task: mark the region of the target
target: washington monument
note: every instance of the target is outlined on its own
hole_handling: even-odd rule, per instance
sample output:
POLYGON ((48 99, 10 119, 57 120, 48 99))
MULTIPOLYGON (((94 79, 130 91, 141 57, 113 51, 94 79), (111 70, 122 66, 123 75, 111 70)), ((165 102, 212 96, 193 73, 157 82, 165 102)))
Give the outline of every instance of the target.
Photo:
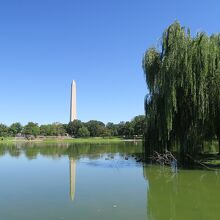
POLYGON ((70 109, 70 122, 71 122, 77 119, 76 108, 76 83, 73 79, 71 86, 71 94, 70 109))
MULTIPOLYGON (((71 92, 70 109, 70 122, 71 122, 77 119, 76 108, 76 83, 73 79, 71 86, 71 92)), ((76 165, 76 161, 74 159, 70 158, 70 194, 71 200, 74 200, 75 194, 75 181, 76 165)))

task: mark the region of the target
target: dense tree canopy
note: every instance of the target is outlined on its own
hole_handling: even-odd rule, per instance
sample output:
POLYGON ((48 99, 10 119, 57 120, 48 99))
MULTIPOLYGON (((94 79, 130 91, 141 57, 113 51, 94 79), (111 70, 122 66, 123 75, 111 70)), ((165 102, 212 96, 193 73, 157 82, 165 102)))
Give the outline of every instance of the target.
POLYGON ((79 120, 75 120, 71 122, 69 122, 69 124, 67 126, 67 133, 72 136, 75 137, 77 137, 78 131, 82 126, 83 128, 83 123, 79 120))
POLYGON ((146 125, 145 117, 144 115, 140 115, 135 117, 134 117, 132 121, 131 121, 133 129, 134 134, 137 135, 143 135, 146 125))
POLYGON ((175 22, 165 30, 162 36, 162 49, 151 48, 146 51, 143 61, 143 67, 149 92, 145 101, 145 106, 147 122, 147 128, 145 137, 147 151, 156 150, 160 151, 169 150, 174 146, 178 147, 182 155, 198 153, 201 150, 204 140, 211 139, 217 137, 220 144, 220 34, 208 36, 204 33, 198 33, 195 37, 191 37, 190 30, 180 26, 179 22, 175 22))
POLYGON ((11 124, 11 126, 9 128, 9 132, 12 136, 16 136, 14 135, 18 134, 22 132, 22 125, 18 122, 11 124))
POLYGON ((9 126, 0 123, 0 137, 7 137, 11 136, 13 137, 22 135, 27 137, 32 136, 31 138, 41 135, 42 136, 63 136, 68 135, 75 138, 82 137, 101 137, 122 136, 128 138, 133 138, 135 134, 135 136, 142 136, 144 131, 145 117, 146 116, 140 115, 135 117, 130 121, 125 122, 121 122, 117 124, 110 122, 105 125, 103 122, 95 120, 91 120, 87 122, 83 122, 79 120, 75 120, 67 124, 63 124, 56 122, 56 123, 41 125, 39 126, 37 123, 31 122, 24 126, 17 122, 9 126))
POLYGON ((64 127, 61 123, 52 123, 54 124, 41 125, 40 128, 40 133, 41 135, 50 136, 62 136, 66 134, 66 131, 64 127))
POLYGON ((89 131, 90 132, 90 136, 93 137, 95 137, 102 136, 103 130, 104 132, 105 124, 103 122, 94 120, 91 120, 86 123, 85 124, 85 125, 89 131))
POLYGON ((80 137, 89 137, 90 135, 90 133, 88 129, 84 126, 80 127, 77 133, 77 136, 80 137))
POLYGON ((106 128, 110 131, 110 136, 118 136, 118 125, 111 122, 109 122, 106 124, 106 128))
POLYGON ((22 133, 26 135, 32 135, 36 137, 36 136, 40 134, 40 129, 37 123, 31 122, 28 123, 28 124, 24 126, 22 133))
POLYGON ((6 125, 2 124, 0 124, 0 137, 4 137, 8 135, 9 131, 8 127, 6 125))

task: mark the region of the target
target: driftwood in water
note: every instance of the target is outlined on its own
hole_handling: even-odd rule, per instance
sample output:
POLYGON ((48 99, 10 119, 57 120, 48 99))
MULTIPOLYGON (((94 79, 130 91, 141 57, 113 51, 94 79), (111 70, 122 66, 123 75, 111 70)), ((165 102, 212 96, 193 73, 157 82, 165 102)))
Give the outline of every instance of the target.
POLYGON ((177 160, 170 151, 166 151, 165 153, 161 154, 156 151, 154 151, 154 154, 150 157, 152 161, 153 161, 163 166, 166 165, 170 165, 176 169, 177 167, 177 160))

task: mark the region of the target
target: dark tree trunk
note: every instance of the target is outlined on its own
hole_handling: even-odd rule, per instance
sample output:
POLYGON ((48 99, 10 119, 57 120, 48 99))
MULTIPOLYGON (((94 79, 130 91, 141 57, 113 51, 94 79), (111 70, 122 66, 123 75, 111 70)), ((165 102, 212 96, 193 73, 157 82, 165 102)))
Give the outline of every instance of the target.
POLYGON ((218 139, 219 151, 219 153, 218 153, 220 156, 220 136, 218 139))

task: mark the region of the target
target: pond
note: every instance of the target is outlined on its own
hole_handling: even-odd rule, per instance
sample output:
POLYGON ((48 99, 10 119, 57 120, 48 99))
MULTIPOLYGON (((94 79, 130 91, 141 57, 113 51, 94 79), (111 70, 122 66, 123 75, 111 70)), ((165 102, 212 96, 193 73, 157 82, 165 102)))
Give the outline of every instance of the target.
POLYGON ((62 219, 93 220, 105 219, 124 220, 152 220, 181 219, 186 220, 219 219, 220 213, 220 174, 212 171, 196 170, 179 170, 178 173, 172 173, 170 169, 157 166, 143 164, 136 159, 142 155, 142 147, 141 143, 134 143, 125 142, 118 144, 99 145, 91 144, 28 144, 0 145, 0 220, 58 220, 62 219))

